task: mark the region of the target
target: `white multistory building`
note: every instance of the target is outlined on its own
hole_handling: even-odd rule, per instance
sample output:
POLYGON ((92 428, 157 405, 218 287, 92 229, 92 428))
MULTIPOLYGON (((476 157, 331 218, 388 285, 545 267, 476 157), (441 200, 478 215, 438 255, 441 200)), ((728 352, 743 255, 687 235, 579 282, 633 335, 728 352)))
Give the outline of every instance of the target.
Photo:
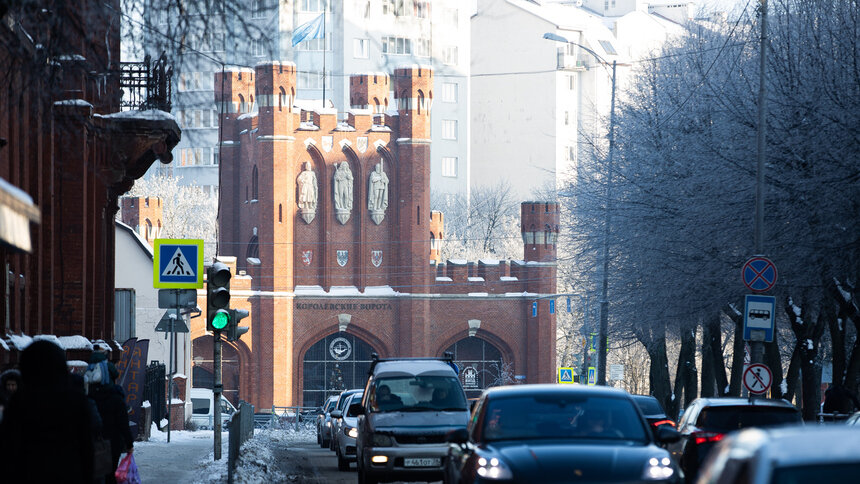
POLYGON ((392 74, 396 67, 413 64, 430 65, 436 70, 433 98, 431 161, 431 182, 434 192, 467 194, 469 186, 470 80, 470 1, 454 0, 240 0, 235 2, 150 0, 151 15, 144 15, 152 27, 147 33, 148 54, 155 56, 164 49, 175 63, 173 111, 183 129, 183 138, 174 151, 174 164, 154 168, 183 178, 184 182, 218 189, 218 115, 214 98, 213 73, 223 65, 252 67, 259 62, 275 59, 295 62, 298 70, 296 104, 301 107, 336 108, 345 119, 349 104, 349 75, 356 73, 381 72, 392 74), (293 30, 325 14, 325 39, 310 39, 293 46, 291 40, 293 30), (323 70, 327 81, 323 86, 323 70))
POLYGON ((582 140, 600 140, 607 133, 612 89, 612 62, 616 63, 617 93, 621 92, 634 64, 640 61, 673 36, 683 33, 683 23, 692 16, 693 3, 681 0, 668 4, 638 0, 533 1, 529 0, 478 0, 476 12, 472 19, 472 108, 471 163, 473 181, 492 185, 504 180, 510 184, 517 198, 529 198, 541 192, 554 191, 574 175, 579 158, 588 151, 582 140), (545 39, 545 34, 565 39, 569 42, 545 39))

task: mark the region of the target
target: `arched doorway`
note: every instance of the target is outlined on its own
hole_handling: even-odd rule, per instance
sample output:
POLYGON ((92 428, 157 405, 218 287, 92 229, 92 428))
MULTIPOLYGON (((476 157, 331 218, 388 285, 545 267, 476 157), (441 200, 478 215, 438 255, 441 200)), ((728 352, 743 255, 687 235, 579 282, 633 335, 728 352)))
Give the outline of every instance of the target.
POLYGON ((504 365, 501 353, 498 348, 487 341, 477 337, 468 337, 458 341, 444 351, 453 353, 455 362, 460 370, 460 379, 468 398, 472 398, 480 396, 483 390, 489 387, 507 383, 504 373, 504 365))
POLYGON ((311 346, 305 354, 303 360, 303 406, 321 406, 326 398, 343 390, 364 387, 371 361, 370 355, 375 351, 368 343, 351 334, 340 332, 328 336, 311 346))
MULTIPOLYGON (((214 384, 213 337, 209 335, 197 338, 192 341, 192 387, 213 389, 214 384)), ((238 352, 230 344, 222 344, 222 376, 223 396, 235 405, 239 405, 239 398, 249 398, 240 394, 240 360, 238 352)))

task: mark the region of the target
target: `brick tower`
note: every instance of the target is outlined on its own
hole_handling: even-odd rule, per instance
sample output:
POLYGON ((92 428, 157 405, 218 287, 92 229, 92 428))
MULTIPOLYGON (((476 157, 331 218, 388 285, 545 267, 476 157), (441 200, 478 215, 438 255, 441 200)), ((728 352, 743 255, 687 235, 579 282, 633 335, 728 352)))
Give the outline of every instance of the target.
POLYGON ((152 246, 154 239, 161 236, 163 216, 163 210, 161 198, 156 197, 123 197, 121 200, 121 214, 122 222, 131 227, 152 246))
MULTIPOLYGON (((524 246, 525 273, 528 293, 552 295, 557 293, 557 243, 559 227, 559 207, 557 202, 522 202, 521 207, 521 230, 524 246)), ((551 358, 542 358, 535 361, 536 365, 529 365, 527 372, 529 381, 540 382, 555 372, 556 346, 547 342, 555 341, 556 329, 556 315, 550 313, 550 299, 538 300, 537 317, 530 312, 527 334, 528 350, 529 354, 540 354, 540 352, 551 352, 551 358)))

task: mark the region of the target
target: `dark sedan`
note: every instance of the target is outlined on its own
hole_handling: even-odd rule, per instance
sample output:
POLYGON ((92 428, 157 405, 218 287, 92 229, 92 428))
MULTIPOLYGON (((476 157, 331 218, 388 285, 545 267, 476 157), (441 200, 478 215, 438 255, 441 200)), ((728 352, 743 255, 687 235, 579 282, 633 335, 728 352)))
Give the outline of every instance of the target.
POLYGON ((642 412, 653 429, 655 429, 663 425, 668 425, 675 429, 676 423, 668 417, 656 397, 644 395, 632 395, 635 402, 642 412))
POLYGON ((655 434, 662 441, 677 440, 678 432, 669 427, 661 427, 653 433, 628 393, 617 389, 576 385, 519 385, 507 387, 498 387, 487 390, 478 401, 467 430, 452 431, 445 473, 445 483, 487 483, 509 482, 526 483, 607 482, 679 482, 679 471, 666 450, 656 446, 655 434))

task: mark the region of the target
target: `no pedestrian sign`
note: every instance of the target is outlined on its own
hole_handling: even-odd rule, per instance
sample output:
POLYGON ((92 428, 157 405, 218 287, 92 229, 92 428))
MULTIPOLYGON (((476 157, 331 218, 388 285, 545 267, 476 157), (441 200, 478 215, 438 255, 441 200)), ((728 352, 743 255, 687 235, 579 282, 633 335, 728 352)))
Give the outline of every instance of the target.
POLYGON ((770 389, 772 381, 772 374, 770 370, 766 365, 760 364, 752 364, 744 371, 743 378, 743 382, 746 389, 753 394, 764 394, 770 389))
POLYGON ((203 287, 202 269, 203 265, 203 239, 154 239, 154 288, 195 289, 203 287))

